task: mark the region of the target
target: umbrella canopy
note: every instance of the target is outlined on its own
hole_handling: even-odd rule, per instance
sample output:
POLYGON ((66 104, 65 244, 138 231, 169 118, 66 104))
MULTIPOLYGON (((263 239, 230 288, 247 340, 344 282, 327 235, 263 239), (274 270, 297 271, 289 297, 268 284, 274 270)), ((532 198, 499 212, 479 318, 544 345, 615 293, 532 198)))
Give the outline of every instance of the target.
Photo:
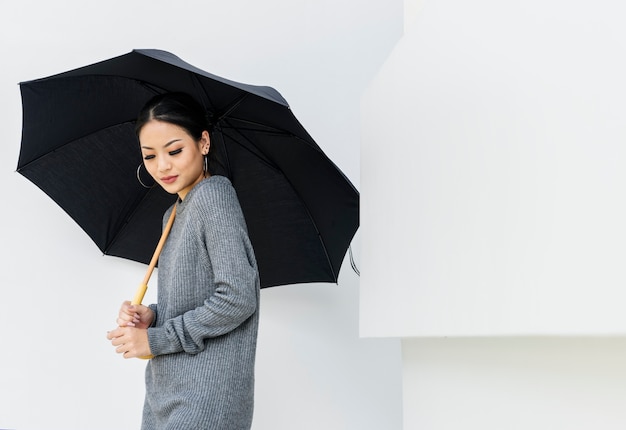
MULTIPOLYGON (((103 253, 145 263, 149 262, 160 236, 163 213, 176 199, 158 186, 147 189, 137 181, 137 168, 143 160, 134 130, 134 119, 146 101, 156 94, 175 91, 189 92, 205 107, 215 126, 211 136, 210 171, 230 178, 238 195, 258 262, 262 287, 311 282, 336 282, 343 259, 359 224, 359 194, 347 178, 323 152, 294 116, 284 98, 273 88, 241 84, 205 72, 162 50, 134 50, 127 54, 46 78, 20 83, 23 107, 23 132, 17 171, 38 186, 68 213, 92 239, 103 253)), ((147 174, 142 181, 152 183, 147 174)))

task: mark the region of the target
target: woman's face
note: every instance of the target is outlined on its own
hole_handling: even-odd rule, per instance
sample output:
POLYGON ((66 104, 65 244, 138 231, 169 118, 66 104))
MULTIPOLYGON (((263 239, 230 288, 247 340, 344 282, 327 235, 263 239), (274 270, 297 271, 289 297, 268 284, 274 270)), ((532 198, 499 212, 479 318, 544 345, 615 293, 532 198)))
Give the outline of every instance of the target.
POLYGON ((196 141, 186 130, 176 125, 162 121, 152 120, 144 125, 139 134, 139 139, 145 167, 150 174, 168 193, 177 194, 183 200, 191 189, 205 177, 203 156, 208 153, 210 144, 208 132, 204 131, 200 140, 196 141))

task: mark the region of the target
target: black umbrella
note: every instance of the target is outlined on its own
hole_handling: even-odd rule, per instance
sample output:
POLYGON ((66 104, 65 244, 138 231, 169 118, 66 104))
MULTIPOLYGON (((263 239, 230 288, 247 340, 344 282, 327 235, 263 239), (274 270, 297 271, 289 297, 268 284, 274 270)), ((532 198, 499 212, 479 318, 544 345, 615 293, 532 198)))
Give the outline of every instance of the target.
POLYGON ((174 91, 190 92, 207 109, 215 124, 212 139, 210 167, 212 173, 228 176, 237 191, 258 261, 262 287, 309 282, 336 282, 341 264, 359 224, 359 195, 351 183, 323 152, 297 120, 282 96, 275 89, 237 83, 205 72, 162 50, 135 50, 127 54, 46 78, 20 83, 23 106, 23 133, 17 170, 57 202, 85 231, 105 254, 148 263, 159 239, 163 214, 176 198, 157 186, 146 190, 137 180, 137 168, 142 161, 134 129, 134 120, 143 104, 155 94, 174 91))

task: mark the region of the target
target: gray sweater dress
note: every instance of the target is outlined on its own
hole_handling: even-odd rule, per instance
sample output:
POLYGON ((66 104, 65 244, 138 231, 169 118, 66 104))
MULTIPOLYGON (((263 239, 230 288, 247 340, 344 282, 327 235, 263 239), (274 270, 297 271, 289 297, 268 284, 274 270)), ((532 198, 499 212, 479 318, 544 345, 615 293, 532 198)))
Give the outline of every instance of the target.
MULTIPOLYGON (((254 370, 258 324, 259 280, 256 262, 241 209, 234 189, 227 177, 213 176, 196 185, 178 205, 176 218, 159 260, 157 304, 149 305, 156 313, 155 323, 148 330, 149 346, 154 357, 148 362, 146 370, 146 395, 143 414, 142 430, 194 429, 229 430, 250 429, 253 414, 254 370)), ((164 215, 164 222, 169 216, 171 209, 164 215)))

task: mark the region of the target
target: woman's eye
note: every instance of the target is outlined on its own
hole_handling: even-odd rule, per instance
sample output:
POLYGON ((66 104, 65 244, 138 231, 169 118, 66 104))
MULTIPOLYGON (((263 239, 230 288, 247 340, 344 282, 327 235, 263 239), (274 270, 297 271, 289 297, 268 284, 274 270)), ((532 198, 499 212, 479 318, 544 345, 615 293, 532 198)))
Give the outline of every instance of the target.
POLYGON ((178 149, 177 149, 169 152, 169 155, 174 156, 172 155, 176 155, 182 152, 182 148, 178 149))
POLYGON ((156 155, 145 155, 144 158, 144 160, 150 160, 156 157, 154 156, 156 155))

